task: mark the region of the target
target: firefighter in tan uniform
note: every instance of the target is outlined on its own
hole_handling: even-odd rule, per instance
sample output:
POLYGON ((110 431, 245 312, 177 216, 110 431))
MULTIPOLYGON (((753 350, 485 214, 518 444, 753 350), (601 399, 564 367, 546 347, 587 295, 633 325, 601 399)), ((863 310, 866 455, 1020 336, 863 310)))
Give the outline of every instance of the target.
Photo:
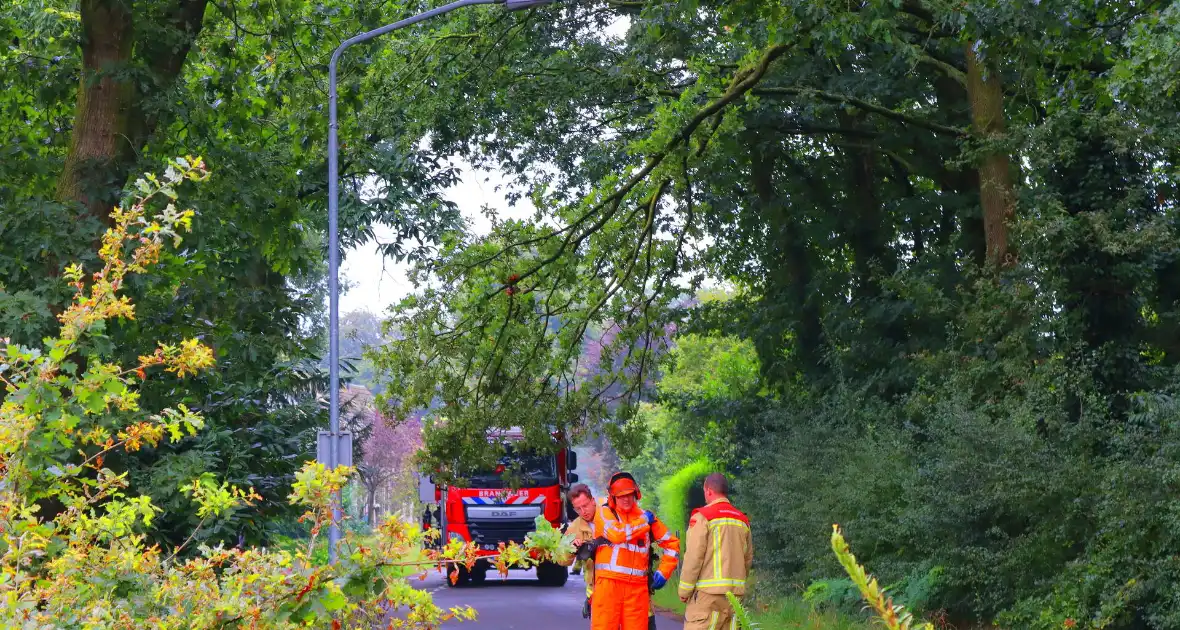
MULTIPOLYGON (((595 538, 593 531, 593 523, 597 514, 598 506, 588 486, 584 484, 576 484, 570 488, 568 498, 579 516, 570 523, 565 533, 573 536, 576 547, 595 538)), ((594 573, 594 567, 593 558, 578 560, 571 556, 569 563, 580 565, 586 586, 586 602, 583 608, 583 618, 589 618, 590 599, 593 593, 594 573)))
POLYGON ((737 630, 737 621, 725 593, 732 593, 739 598, 744 597, 753 557, 753 547, 748 518, 728 501, 728 483, 723 474, 713 473, 706 477, 704 484, 706 506, 694 511, 690 520, 678 592, 680 599, 686 603, 684 630, 737 630))
MULTIPOLYGON (((576 548, 595 539, 593 523, 601 506, 595 500, 588 486, 584 484, 575 484, 570 488, 568 496, 571 503, 579 516, 571 522, 567 529, 566 533, 574 537, 576 548)), ((595 573, 594 560, 592 556, 584 560, 570 559, 569 564, 581 566, 585 583, 586 600, 582 612, 584 618, 590 618, 591 599, 594 591, 594 577, 595 573)), ((655 630, 655 616, 654 603, 649 609, 649 630, 655 630)))

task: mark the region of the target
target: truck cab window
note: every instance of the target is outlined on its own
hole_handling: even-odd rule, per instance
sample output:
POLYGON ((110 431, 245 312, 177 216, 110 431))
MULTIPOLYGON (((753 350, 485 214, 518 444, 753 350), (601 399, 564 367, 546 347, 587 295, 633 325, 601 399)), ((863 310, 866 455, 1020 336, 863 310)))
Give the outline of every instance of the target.
POLYGON ((557 472, 556 457, 552 455, 540 455, 527 452, 519 452, 509 445, 504 456, 502 456, 494 469, 476 471, 470 477, 470 483, 472 488, 506 488, 506 479, 511 477, 514 470, 518 470, 522 477, 521 482, 526 486, 551 485, 557 483, 557 472))

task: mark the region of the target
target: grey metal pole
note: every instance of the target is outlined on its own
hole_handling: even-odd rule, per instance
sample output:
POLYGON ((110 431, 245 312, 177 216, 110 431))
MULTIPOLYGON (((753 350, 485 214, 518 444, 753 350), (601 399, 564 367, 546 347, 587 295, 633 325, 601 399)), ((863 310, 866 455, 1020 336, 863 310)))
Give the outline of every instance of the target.
MULTIPOLYGON (((328 149, 329 184, 328 229, 330 309, 329 316, 330 339, 329 343, 330 401, 330 443, 328 467, 335 468, 340 460, 339 391, 339 358, 338 283, 339 251, 338 228, 338 133, 337 110, 337 73, 338 61, 345 50, 352 46, 462 7, 483 4, 503 4, 511 11, 547 4, 554 0, 458 0, 411 17, 355 36, 346 40, 334 51, 329 63, 329 126, 328 149)), ((340 500, 339 493, 336 498, 329 530, 329 561, 335 563, 340 535, 338 524, 340 500)))

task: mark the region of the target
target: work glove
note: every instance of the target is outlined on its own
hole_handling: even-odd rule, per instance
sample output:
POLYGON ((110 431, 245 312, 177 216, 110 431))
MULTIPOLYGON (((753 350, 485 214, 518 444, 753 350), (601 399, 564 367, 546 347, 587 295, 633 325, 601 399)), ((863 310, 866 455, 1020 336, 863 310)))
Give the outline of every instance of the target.
POLYGON ((584 603, 582 610, 582 615, 584 619, 589 619, 591 615, 591 598, 587 597, 584 603))
POLYGON ((655 515, 649 510, 645 510, 643 514, 645 518, 648 525, 650 526, 654 524, 655 519, 655 515))
POLYGON ((605 537, 599 537, 594 539, 587 541, 580 545, 576 551, 575 557, 579 560, 588 560, 592 558, 595 552, 600 546, 610 544, 605 537))
POLYGON ((659 590, 667 584, 667 580, 660 572, 655 572, 652 578, 652 586, 655 590, 659 590))

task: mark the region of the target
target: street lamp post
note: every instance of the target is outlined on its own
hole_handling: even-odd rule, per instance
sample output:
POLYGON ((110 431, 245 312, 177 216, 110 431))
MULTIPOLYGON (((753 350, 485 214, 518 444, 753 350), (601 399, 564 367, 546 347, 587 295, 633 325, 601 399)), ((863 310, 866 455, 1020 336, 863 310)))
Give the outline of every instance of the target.
MULTIPOLYGON (((346 40, 334 52, 329 63, 329 104, 328 167, 329 173, 328 240, 330 305, 329 312, 329 327, 330 429, 318 442, 324 446, 317 449, 317 458, 329 468, 334 468, 342 462, 341 454, 348 453, 344 459, 351 459, 351 442, 341 445, 344 440, 351 440, 351 435, 341 433, 339 418, 339 335, 338 306, 339 296, 338 273, 340 255, 338 233, 338 133, 337 110, 337 72, 338 62, 344 51, 354 45, 466 6, 482 4, 502 4, 507 10, 518 10, 551 3, 555 0, 459 0, 397 22, 360 34, 346 40)), ((336 496, 329 528, 329 561, 335 563, 340 535, 338 524, 340 496, 336 496)))

